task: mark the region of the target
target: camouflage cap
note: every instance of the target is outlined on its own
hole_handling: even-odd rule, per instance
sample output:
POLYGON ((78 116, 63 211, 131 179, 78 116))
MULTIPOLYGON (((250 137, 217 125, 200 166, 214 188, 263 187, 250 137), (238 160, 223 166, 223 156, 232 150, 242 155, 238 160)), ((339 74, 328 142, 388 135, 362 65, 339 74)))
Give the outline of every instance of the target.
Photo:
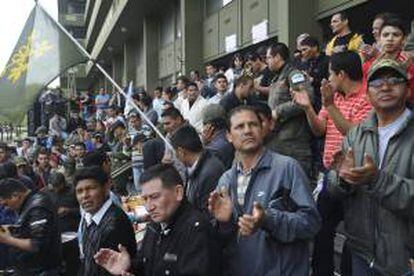
POLYGON ((202 120, 203 124, 206 124, 210 122, 215 121, 219 119, 226 119, 226 113, 224 109, 221 105, 217 104, 211 104, 207 106, 206 106, 203 111, 202 120))
POLYGON ((21 156, 17 156, 14 158, 14 162, 17 167, 23 165, 28 165, 28 161, 26 160, 27 159, 21 156))
POLYGON ((403 77, 406 79, 408 79, 407 73, 407 69, 404 65, 397 61, 392 59, 381 59, 379 60, 373 64, 368 72, 368 81, 372 80, 376 73, 386 68, 391 69, 398 73, 403 77))

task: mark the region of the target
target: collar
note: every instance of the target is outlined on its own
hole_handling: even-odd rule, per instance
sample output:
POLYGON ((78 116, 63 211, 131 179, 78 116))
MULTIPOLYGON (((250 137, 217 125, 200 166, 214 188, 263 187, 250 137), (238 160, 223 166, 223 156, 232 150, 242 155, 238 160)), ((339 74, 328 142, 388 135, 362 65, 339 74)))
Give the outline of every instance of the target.
POLYGON ((156 232, 160 233, 162 235, 167 236, 172 230, 177 222, 185 211, 189 208, 191 208, 190 205, 186 199, 183 199, 182 201, 171 217, 168 221, 169 222, 156 223, 154 228, 159 229, 156 232))
MULTIPOLYGON (((377 132, 378 130, 378 120, 377 116, 375 112, 371 112, 371 114, 366 120, 361 123, 361 127, 362 131, 377 132)), ((414 119, 414 114, 412 108, 408 107, 407 108, 410 112, 410 116, 406 119, 404 123, 400 129, 396 134, 397 135, 406 129, 406 128, 414 119)))
POLYGON ((236 162, 235 168, 236 168, 237 173, 249 174, 253 172, 254 171, 260 170, 266 168, 270 168, 271 164, 271 155, 268 149, 263 148, 263 151, 259 157, 254 167, 253 167, 246 173, 244 173, 242 165, 240 161, 236 162))
POLYGON ((108 210, 111 206, 112 205, 112 201, 110 197, 108 197, 108 198, 106 201, 99 210, 98 212, 97 212, 93 215, 89 213, 84 212, 84 217, 88 226, 93 222, 91 221, 95 222, 96 225, 99 225, 100 222, 108 210))
POLYGON ((189 175, 192 175, 196 169, 198 164, 200 160, 202 155, 199 155, 199 156, 191 167, 187 168, 187 171, 189 175))

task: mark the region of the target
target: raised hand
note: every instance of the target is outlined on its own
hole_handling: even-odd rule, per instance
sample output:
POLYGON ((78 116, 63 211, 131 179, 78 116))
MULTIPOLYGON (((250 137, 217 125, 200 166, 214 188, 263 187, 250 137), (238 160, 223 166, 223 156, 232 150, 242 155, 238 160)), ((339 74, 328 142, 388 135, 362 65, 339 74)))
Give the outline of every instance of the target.
POLYGON ((293 90, 291 91, 294 103, 295 103, 305 110, 308 109, 312 107, 312 104, 310 98, 308 94, 305 90, 295 91, 293 90))
POLYGON ((119 244, 118 246, 119 252, 111 249, 105 248, 101 249, 95 254, 94 258, 96 263, 105 269, 112 274, 117 275, 127 275, 127 272, 131 265, 130 256, 125 247, 119 244))
POLYGON ((210 212, 213 216, 216 219, 220 222, 229 222, 231 218, 233 206, 231 199, 228 193, 228 189, 224 187, 222 187, 220 191, 220 192, 215 191, 211 193, 209 198, 208 201, 208 208, 210 212))
POLYGON ((261 226, 263 222, 265 216, 265 212, 263 208, 259 203, 255 202, 253 207, 252 214, 252 215, 245 214, 239 218, 238 224, 239 228, 239 233, 243 236, 249 236, 255 233, 261 226))
POLYGON ((334 92, 332 87, 328 80, 324 79, 323 79, 321 83, 321 90, 320 88, 322 99, 322 103, 325 108, 330 107, 328 106, 334 105, 334 92))

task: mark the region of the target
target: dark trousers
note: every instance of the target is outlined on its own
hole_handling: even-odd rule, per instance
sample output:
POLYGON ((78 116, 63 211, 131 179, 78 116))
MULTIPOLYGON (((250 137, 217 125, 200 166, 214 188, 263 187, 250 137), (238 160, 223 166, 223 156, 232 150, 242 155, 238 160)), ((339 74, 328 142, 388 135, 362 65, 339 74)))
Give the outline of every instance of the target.
MULTIPOLYGON (((342 202, 331 197, 324 189, 318 197, 317 206, 322 218, 322 226, 315 238, 314 243, 314 248, 312 262, 312 270, 314 276, 330 276, 334 275, 334 242, 337 226, 343 219, 343 209, 342 202)), ((345 245, 342 251, 341 266, 341 276, 350 275, 349 253, 345 245)))

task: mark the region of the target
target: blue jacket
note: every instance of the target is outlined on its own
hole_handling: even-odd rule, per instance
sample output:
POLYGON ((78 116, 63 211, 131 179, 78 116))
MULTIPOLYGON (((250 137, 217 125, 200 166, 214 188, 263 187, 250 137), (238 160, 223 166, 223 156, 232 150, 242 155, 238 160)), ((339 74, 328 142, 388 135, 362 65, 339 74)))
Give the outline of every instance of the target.
POLYGON ((253 170, 249 185, 246 191, 244 206, 239 205, 237 199, 237 168, 236 164, 222 176, 219 182, 218 189, 224 186, 228 188, 234 205, 232 222, 226 225, 218 223, 218 231, 228 243, 225 252, 229 253, 228 259, 231 275, 293 275, 297 276, 309 275, 309 252, 308 243, 319 230, 321 221, 320 217, 310 191, 307 178, 297 161, 289 157, 265 150, 257 165, 253 170), (237 230, 237 218, 244 213, 252 213, 253 204, 255 201, 261 204, 265 209, 266 216, 262 226, 256 233, 248 237, 238 237, 237 230))

